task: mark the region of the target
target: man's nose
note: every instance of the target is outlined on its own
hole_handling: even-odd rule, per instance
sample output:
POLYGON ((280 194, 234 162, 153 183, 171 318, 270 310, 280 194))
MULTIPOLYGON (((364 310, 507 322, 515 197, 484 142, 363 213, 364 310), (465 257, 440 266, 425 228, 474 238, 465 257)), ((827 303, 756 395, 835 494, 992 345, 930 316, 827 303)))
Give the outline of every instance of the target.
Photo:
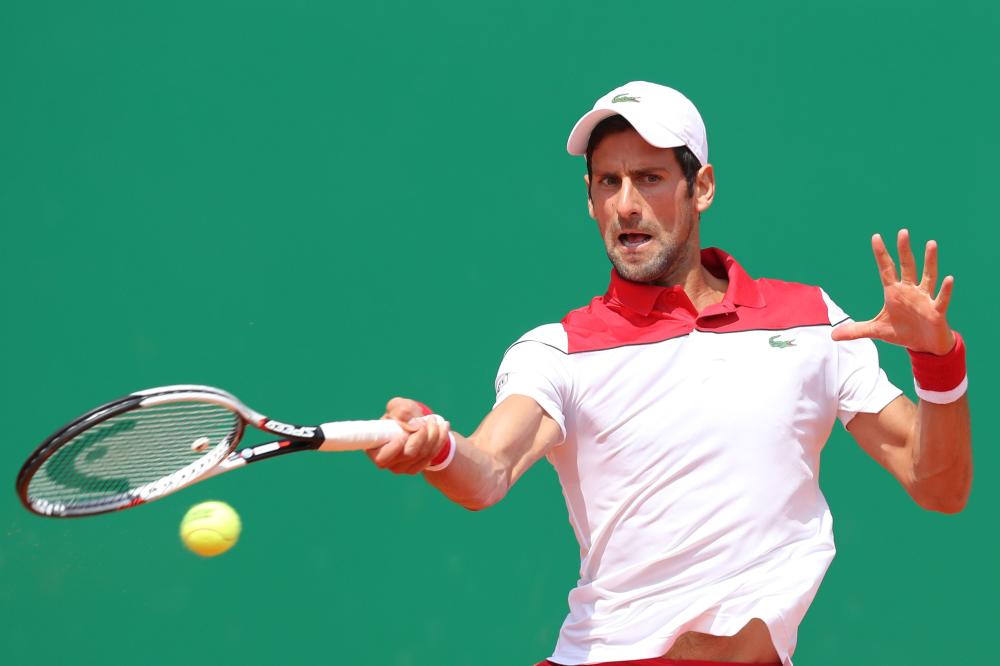
POLYGON ((630 178, 626 178, 622 180, 621 187, 617 195, 616 206, 617 215, 620 221, 633 221, 641 218, 642 210, 642 205, 641 198, 630 178))

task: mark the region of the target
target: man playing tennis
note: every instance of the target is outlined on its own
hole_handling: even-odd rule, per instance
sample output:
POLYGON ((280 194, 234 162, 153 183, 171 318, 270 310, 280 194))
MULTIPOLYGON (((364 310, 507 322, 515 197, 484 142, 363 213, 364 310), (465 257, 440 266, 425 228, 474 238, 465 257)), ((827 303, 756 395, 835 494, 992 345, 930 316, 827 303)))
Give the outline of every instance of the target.
POLYGON ((878 235, 871 240, 886 303, 872 321, 851 322, 821 288, 749 276, 730 254, 699 244, 700 215, 713 203, 715 181, 702 120, 693 103, 672 88, 635 81, 608 93, 574 126, 567 145, 571 154, 586 156, 588 205, 614 268, 607 292, 556 323, 530 330, 506 351, 497 375, 497 404, 471 436, 449 433, 447 424, 406 425, 428 409, 411 399, 390 399, 385 415, 402 422, 408 433, 369 453, 378 466, 409 475, 426 469, 425 478, 452 500, 474 511, 498 503, 527 469, 544 456, 556 467, 581 553, 580 577, 552 657, 542 664, 673 664, 696 663, 790 664, 799 625, 834 554, 830 512, 817 483, 820 452, 838 418, 864 449, 892 474, 922 508, 950 513, 963 509, 973 473, 964 345, 945 318, 954 279, 946 276, 937 294, 937 245, 929 242, 919 275, 906 230, 898 233, 899 272, 878 235), (919 405, 902 395, 880 369, 873 337, 910 350, 919 405))

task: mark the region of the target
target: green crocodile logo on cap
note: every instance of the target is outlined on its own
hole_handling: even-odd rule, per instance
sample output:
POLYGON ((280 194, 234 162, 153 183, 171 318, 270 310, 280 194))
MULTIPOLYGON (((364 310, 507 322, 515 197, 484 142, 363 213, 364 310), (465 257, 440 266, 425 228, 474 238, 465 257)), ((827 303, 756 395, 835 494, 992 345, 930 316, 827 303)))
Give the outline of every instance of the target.
POLYGON ((612 99, 612 103, 633 102, 639 103, 640 99, 639 97, 635 97, 627 94, 619 94, 612 99))

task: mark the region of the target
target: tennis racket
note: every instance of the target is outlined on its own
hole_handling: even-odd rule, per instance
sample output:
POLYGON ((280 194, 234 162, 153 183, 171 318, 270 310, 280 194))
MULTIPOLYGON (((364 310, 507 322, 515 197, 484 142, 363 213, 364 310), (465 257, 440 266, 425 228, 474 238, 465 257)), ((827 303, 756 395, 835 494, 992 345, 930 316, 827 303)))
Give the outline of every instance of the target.
POLYGON ((56 431, 33 452, 17 475, 16 488, 24 507, 39 515, 57 517, 79 517, 126 509, 160 498, 192 484, 251 463, 295 452, 311 450, 338 451, 366 449, 381 445, 403 431, 393 420, 343 421, 303 427, 271 419, 247 407, 234 396, 214 387, 195 385, 173 385, 139 391, 93 409, 56 431), (248 424, 281 439, 237 449, 248 424))

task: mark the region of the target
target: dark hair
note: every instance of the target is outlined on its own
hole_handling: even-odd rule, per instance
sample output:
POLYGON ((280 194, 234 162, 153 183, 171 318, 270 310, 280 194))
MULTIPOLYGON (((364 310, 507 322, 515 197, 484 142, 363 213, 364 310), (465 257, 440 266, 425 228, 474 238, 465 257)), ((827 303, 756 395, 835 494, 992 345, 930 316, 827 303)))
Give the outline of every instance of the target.
MULTIPOLYGON (((599 143, 605 138, 610 135, 626 131, 634 128, 622 115, 614 115, 603 120, 595 126, 590 135, 586 151, 587 173, 592 178, 591 162, 593 153, 599 143)), ((684 177, 687 183, 688 197, 693 196, 697 174, 701 167, 700 161, 687 146, 673 147, 675 157, 680 166, 684 177)))

